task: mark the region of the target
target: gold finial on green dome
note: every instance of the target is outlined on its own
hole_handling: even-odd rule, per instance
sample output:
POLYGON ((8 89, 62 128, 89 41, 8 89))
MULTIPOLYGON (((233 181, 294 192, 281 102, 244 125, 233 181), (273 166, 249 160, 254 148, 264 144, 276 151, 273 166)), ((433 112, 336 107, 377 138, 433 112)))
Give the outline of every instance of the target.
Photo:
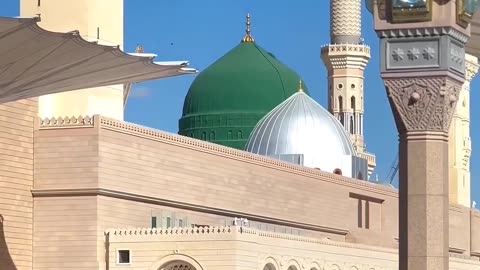
POLYGON ((255 42, 253 37, 251 35, 251 20, 250 15, 248 12, 246 19, 246 34, 244 38, 243 37, 242 42, 246 42, 251 43, 255 42))
POLYGON ((303 84, 301 79, 299 82, 299 87, 298 92, 304 92, 303 88, 303 84))

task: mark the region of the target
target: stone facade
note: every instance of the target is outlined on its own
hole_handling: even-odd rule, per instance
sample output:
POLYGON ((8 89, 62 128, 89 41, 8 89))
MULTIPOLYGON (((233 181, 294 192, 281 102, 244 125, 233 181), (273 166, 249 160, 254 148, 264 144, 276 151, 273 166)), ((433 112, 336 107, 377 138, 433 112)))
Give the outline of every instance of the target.
MULTIPOLYGON (((33 269, 104 269, 117 267, 115 249, 127 249, 132 251, 132 264, 126 269, 145 269, 145 264, 155 268, 162 258, 179 249, 178 254, 190 257, 201 263, 203 270, 220 265, 241 269, 261 268, 266 257, 271 255, 278 265, 289 256, 303 262, 316 259, 320 269, 338 269, 325 267, 327 261, 343 270, 354 266, 360 269, 395 269, 398 227, 398 193, 389 187, 348 178, 263 157, 201 141, 106 118, 96 116, 92 118, 70 118, 43 120, 35 131, 33 201, 34 205, 33 220, 33 269), (228 241, 224 254, 230 254, 228 258, 216 260, 208 255, 213 247, 221 245, 213 232, 207 233, 205 239, 195 235, 199 227, 229 228, 235 221, 235 217, 247 218, 249 222, 240 234, 234 226, 234 240, 228 241), (111 228, 124 228, 135 235, 133 228, 150 228, 154 217, 156 221, 157 234, 163 230, 164 234, 143 236, 144 242, 116 236, 106 239, 105 232, 111 232, 111 228), (168 235, 170 244, 164 245, 162 235, 168 235), (373 255, 377 261, 372 264, 365 264, 373 255), (366 255, 365 250, 378 250, 372 255, 366 255), (164 252, 153 247, 163 246, 164 252), (269 252, 268 247, 277 247, 269 252)), ((459 265, 459 269, 477 269, 480 251, 480 214, 473 210, 453 205, 450 209, 450 226, 452 263, 459 265)), ((14 256, 15 252, 10 248, 6 251, 14 256)), ((5 222, 5 232, 11 231, 5 222)), ((284 261, 278 269, 286 267, 284 261)), ((5 233, 6 240, 12 233, 5 233)))

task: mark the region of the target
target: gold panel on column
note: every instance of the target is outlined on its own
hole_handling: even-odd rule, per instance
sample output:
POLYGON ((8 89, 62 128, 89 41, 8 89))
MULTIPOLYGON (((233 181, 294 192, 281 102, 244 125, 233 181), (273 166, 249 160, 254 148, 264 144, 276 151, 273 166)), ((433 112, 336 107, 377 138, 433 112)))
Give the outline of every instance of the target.
POLYGON ((467 28, 468 24, 472 21, 473 16, 478 9, 480 2, 479 0, 457 0, 456 3, 457 19, 457 23, 463 27, 467 28))
POLYGON ((419 22, 430 21, 432 17, 432 0, 407 0, 409 1, 401 0, 390 0, 388 4, 390 4, 391 15, 391 19, 393 23, 419 22))

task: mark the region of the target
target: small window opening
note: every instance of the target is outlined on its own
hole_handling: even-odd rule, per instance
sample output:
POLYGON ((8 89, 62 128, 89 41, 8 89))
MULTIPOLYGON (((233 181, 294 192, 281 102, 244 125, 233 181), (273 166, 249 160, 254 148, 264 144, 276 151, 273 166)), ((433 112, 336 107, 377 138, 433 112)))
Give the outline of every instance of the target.
POLYGON ((37 0, 37 6, 40 7, 41 5, 41 0, 37 0))
POLYGON ((183 221, 184 220, 180 219, 178 221, 178 227, 182 228, 183 226, 183 221))
POLYGON ((169 228, 171 227, 171 219, 172 218, 168 217, 166 219, 166 227, 169 228))
POLYGON ((152 216, 151 219, 151 228, 157 228, 157 218, 156 216, 152 216))
POLYGON ((97 39, 100 39, 100 29, 101 28, 97 27, 97 39))
POLYGON ((338 168, 334 170, 333 173, 338 175, 342 175, 342 173, 341 169, 338 169, 338 168))
POLYGON ((131 255, 130 250, 118 250, 117 258, 118 260, 118 264, 130 264, 131 260, 131 255))

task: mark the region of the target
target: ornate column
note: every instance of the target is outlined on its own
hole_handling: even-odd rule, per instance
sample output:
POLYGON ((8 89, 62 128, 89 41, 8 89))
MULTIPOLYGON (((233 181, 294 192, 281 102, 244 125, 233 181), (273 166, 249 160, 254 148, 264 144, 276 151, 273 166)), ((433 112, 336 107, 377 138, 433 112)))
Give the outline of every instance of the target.
POLYGON ((469 36, 469 20, 474 11, 466 15, 467 0, 370 0, 366 0, 375 18, 375 29, 381 40, 382 74, 399 134, 400 188, 399 197, 399 236, 400 240, 399 259, 400 270, 447 270, 449 266, 449 234, 448 133, 451 120, 464 79, 465 65, 464 61, 465 45, 469 36))
POLYGON ((449 137, 449 193, 450 203, 461 205, 467 207, 471 207, 472 203, 471 198, 470 171, 471 144, 470 135, 470 83, 477 73, 479 69, 478 61, 477 57, 466 54, 465 69, 465 81, 459 95, 458 101, 453 116, 452 122, 450 126, 449 137))

